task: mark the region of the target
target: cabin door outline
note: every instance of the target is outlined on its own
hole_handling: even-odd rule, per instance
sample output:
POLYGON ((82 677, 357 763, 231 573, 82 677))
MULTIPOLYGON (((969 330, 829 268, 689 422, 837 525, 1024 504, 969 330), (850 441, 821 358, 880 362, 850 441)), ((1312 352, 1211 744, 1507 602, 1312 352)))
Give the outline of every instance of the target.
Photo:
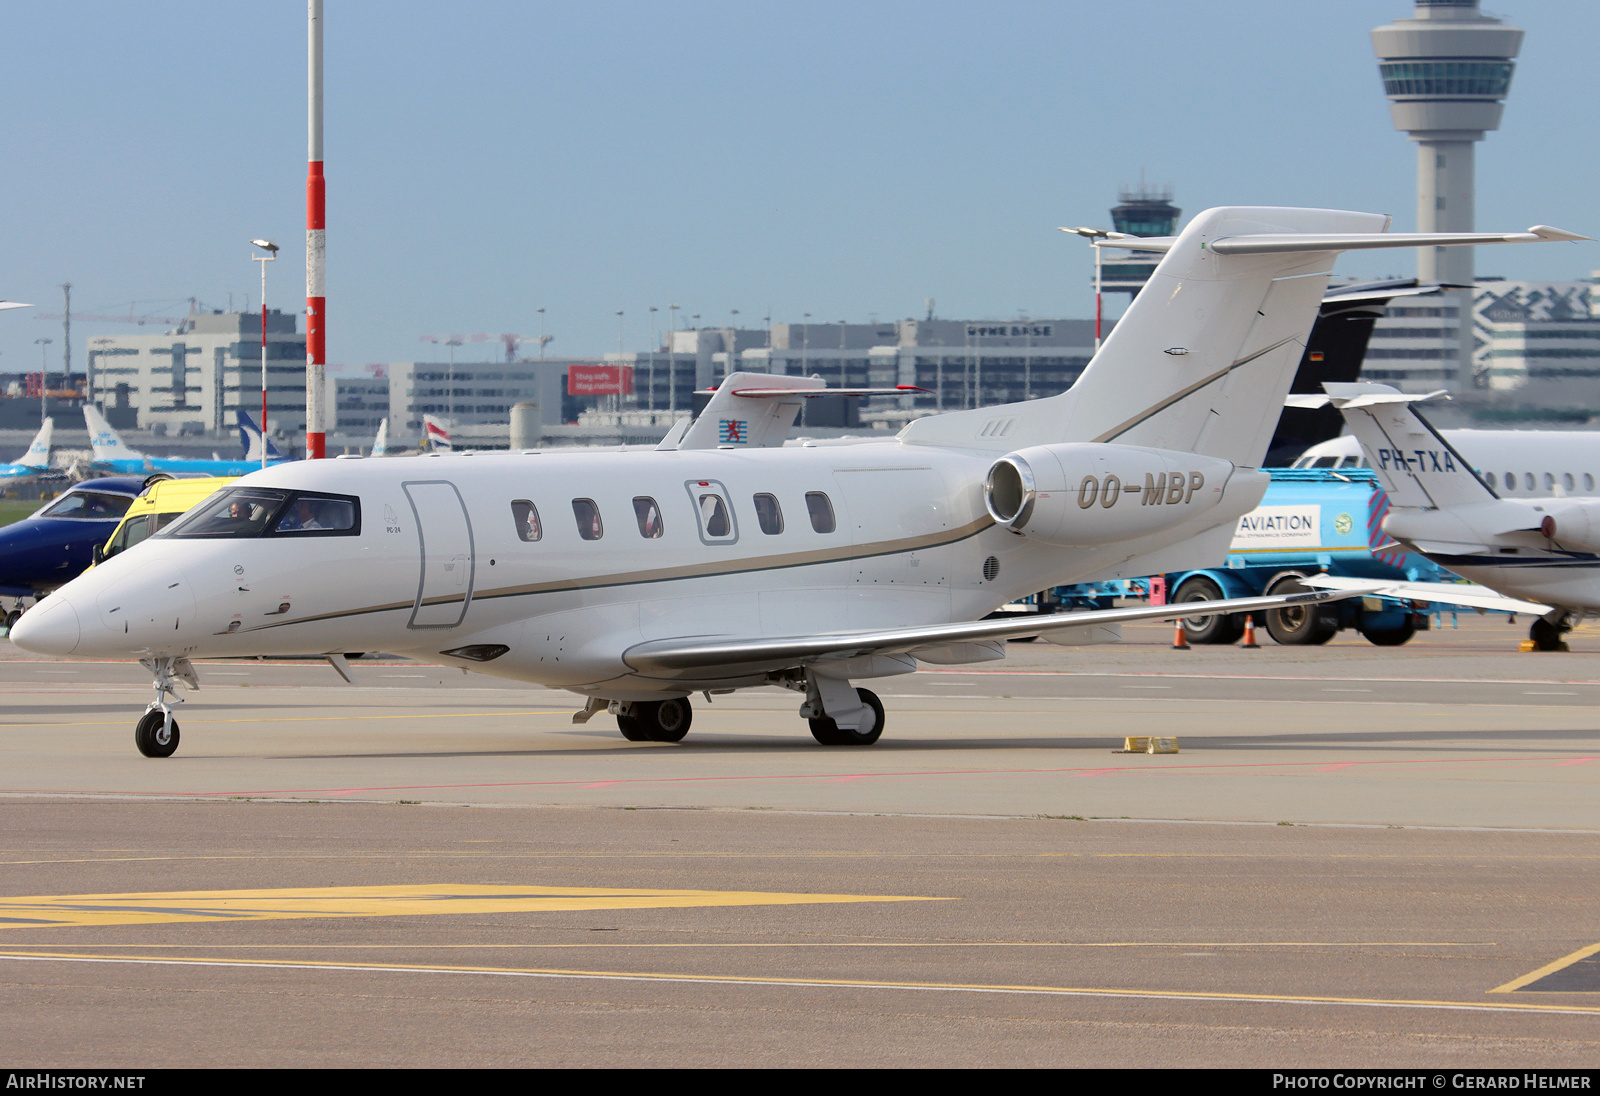
POLYGON ((475 544, 470 519, 465 503, 455 485, 447 480, 402 482, 416 522, 419 547, 419 576, 417 592, 407 627, 411 629, 456 628, 464 619, 473 594, 475 575, 475 544))

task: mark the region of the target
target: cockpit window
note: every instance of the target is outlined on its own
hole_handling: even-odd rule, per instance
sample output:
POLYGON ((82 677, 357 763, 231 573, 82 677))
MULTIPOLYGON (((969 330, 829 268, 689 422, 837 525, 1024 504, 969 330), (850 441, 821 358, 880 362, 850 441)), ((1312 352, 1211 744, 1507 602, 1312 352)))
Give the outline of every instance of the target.
POLYGON ((356 499, 327 497, 302 493, 296 495, 270 529, 272 535, 282 534, 300 536, 319 534, 330 535, 355 535, 358 531, 358 515, 356 499))
POLYGON ((127 496, 90 491, 69 491, 39 513, 38 517, 96 520, 118 519, 125 514, 133 500, 127 496))
POLYGON ((221 491, 196 507, 158 535, 179 538, 195 537, 220 538, 257 537, 263 534, 269 522, 288 499, 290 492, 275 489, 238 487, 221 491))
POLYGON ((188 538, 251 538, 265 536, 357 536, 360 531, 360 501, 353 497, 255 487, 233 487, 214 495, 157 535, 161 537, 188 538))

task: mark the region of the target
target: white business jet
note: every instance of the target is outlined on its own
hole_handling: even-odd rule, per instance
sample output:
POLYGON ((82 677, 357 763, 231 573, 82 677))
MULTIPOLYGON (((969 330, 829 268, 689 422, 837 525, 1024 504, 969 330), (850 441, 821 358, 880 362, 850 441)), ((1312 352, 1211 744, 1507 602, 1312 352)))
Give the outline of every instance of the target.
MULTIPOLYGON (((578 721, 607 709, 629 740, 678 741, 690 727, 690 694, 778 684, 805 695, 799 713, 822 744, 871 744, 885 726, 881 702, 852 681, 911 672, 921 663, 971 663, 1004 657, 1004 639, 1035 634, 1067 643, 1115 639, 1121 622, 1169 617, 1172 608, 1143 606, 1024 621, 979 619, 1016 597, 1061 583, 1144 575, 1214 562, 1224 556, 1238 518, 1258 505, 1270 477, 1258 471, 1338 252, 1348 249, 1573 240, 1548 227, 1515 234, 1392 235, 1382 214, 1289 208, 1217 208, 1197 216, 1178 238, 1109 241, 1166 255, 1077 384, 1055 397, 916 419, 894 439, 782 446, 801 400, 824 391, 802 378, 732 374, 694 424, 653 450, 436 455, 408 460, 303 461, 251 473, 155 536, 64 586, 20 620, 10 637, 25 651, 90 658, 138 656, 154 673, 157 698, 138 725, 135 743, 148 756, 168 756, 178 745, 175 680, 197 685, 192 659, 322 651, 343 675, 343 651, 387 650, 586 695, 578 721)), ((1344 595, 1314 592, 1216 602, 1217 612, 1250 612, 1344 595)))
POLYGON ((1539 649, 1555 649, 1576 618, 1600 612, 1600 498, 1594 494, 1600 455, 1596 434, 1552 431, 1439 433, 1412 405, 1442 394, 1408 395, 1382 383, 1326 384, 1326 396, 1290 396, 1297 404, 1330 403, 1341 411, 1366 460, 1388 492, 1392 508, 1382 525, 1385 533, 1428 558, 1506 598, 1521 599, 1521 607, 1458 598, 1427 583, 1384 589, 1387 593, 1437 600, 1540 613, 1529 632, 1539 649))

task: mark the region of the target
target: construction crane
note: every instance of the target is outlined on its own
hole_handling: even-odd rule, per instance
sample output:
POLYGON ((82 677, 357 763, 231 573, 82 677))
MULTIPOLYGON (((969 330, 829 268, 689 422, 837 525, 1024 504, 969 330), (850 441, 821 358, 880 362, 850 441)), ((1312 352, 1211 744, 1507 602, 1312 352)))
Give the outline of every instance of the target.
MULTIPOLYGON (((190 310, 188 316, 179 318, 150 315, 138 315, 133 311, 137 302, 130 302, 128 315, 111 315, 76 312, 70 313, 70 320, 86 322, 131 323, 140 325, 153 324, 176 325, 184 322, 195 314, 198 303, 196 298, 189 298, 190 310)), ((67 313, 35 313, 35 319, 68 320, 67 313)))
MULTIPOLYGON (((453 347, 469 343, 481 343, 498 340, 505 345, 505 361, 510 362, 516 360, 516 349, 522 342, 539 341, 534 337, 508 333, 496 334, 477 333, 468 335, 422 335, 421 341, 453 347)), ((548 342, 552 337, 546 337, 543 341, 548 342)))

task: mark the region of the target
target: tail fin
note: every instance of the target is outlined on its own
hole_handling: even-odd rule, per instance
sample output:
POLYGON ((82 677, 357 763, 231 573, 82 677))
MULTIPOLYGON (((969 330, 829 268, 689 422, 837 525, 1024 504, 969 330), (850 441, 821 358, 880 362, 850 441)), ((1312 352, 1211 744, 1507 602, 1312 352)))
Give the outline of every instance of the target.
MULTIPOLYGON (((1443 393, 1422 396, 1403 394, 1389 385, 1369 383, 1325 384, 1328 395, 1322 399, 1339 409, 1395 507, 1446 508, 1488 502, 1499 497, 1453 446, 1411 405, 1443 393)), ((1309 397, 1292 397, 1297 401, 1307 401, 1309 397)))
POLYGON ((145 455, 127 446, 97 408, 85 403, 83 410, 89 434, 93 460, 100 462, 119 460, 146 460, 145 455))
POLYGON ((278 451, 269 438, 265 438, 254 422, 251 416, 241 407, 237 412, 237 418, 243 450, 243 461, 260 462, 262 458, 262 445, 265 444, 266 457, 270 461, 283 459, 282 453, 278 451))
POLYGON ((384 418, 380 423, 370 455, 376 457, 386 456, 388 419, 384 418))
POLYGON ((24 455, 14 462, 18 466, 36 469, 45 469, 49 467, 53 430, 53 419, 45 417, 39 430, 24 455))
POLYGON ((826 384, 819 378, 806 378, 783 375, 736 372, 728 375, 699 415, 673 447, 679 449, 712 449, 725 445, 749 448, 783 446, 806 397, 797 394, 769 397, 739 395, 737 391, 780 390, 791 393, 801 390, 824 390, 826 384))
POLYGON ((1211 209, 1198 215, 1175 240, 1112 239, 1108 245, 1167 252, 1150 279, 1072 389, 1052 398, 915 420, 901 434, 902 441, 942 444, 1002 452, 1029 445, 1076 441, 1111 442, 1193 452, 1256 467, 1264 457, 1338 253, 1353 249, 1547 241, 1576 238, 1571 234, 1541 227, 1515 234, 1389 234, 1387 216, 1335 210, 1239 207, 1211 209))
POLYGON ((425 439, 429 448, 434 451, 445 452, 453 452, 453 446, 450 434, 443 424, 432 416, 425 414, 424 419, 425 439))

